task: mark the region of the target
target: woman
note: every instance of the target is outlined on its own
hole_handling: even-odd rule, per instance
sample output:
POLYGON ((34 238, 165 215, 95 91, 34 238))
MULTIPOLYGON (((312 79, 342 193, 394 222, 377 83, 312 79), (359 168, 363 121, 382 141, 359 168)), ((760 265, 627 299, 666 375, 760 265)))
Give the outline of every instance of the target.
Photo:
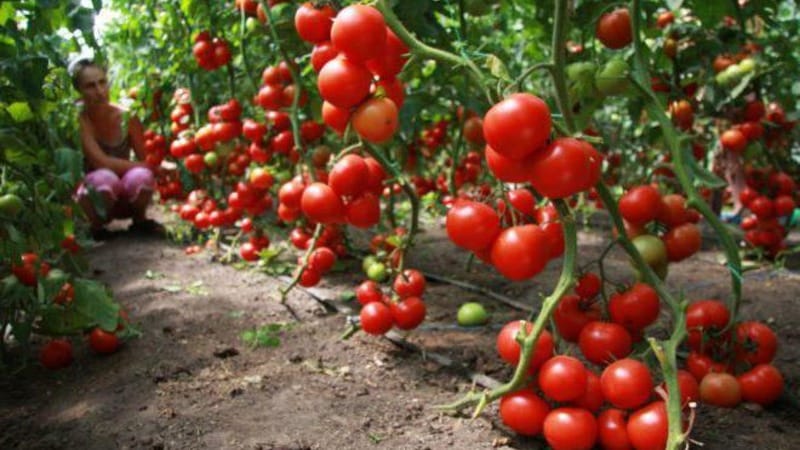
POLYGON ((75 62, 71 70, 73 86, 80 92, 83 103, 83 109, 79 117, 80 135, 87 173, 77 192, 77 199, 89 219, 93 237, 100 239, 108 237, 108 231, 103 227, 114 218, 133 218, 133 223, 129 230, 144 232, 160 232, 160 224, 146 218, 146 210, 151 200, 155 185, 153 171, 143 162, 145 158, 143 128, 141 122, 127 111, 109 101, 109 85, 106 69, 86 58, 75 62), (96 208, 90 190, 96 191, 104 203, 104 208, 96 208), (131 161, 132 149, 138 161, 131 161))

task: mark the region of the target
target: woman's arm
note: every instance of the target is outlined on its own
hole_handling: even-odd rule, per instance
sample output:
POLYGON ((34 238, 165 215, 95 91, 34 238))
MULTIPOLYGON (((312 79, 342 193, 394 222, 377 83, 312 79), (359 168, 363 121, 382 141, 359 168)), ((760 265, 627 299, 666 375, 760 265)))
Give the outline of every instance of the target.
POLYGON ((86 116, 80 116, 80 132, 82 148, 84 155, 92 167, 97 168, 106 168, 111 170, 121 177, 130 169, 134 167, 142 166, 142 163, 138 163, 123 159, 110 156, 105 153, 100 147, 94 133, 94 128, 86 116))
POLYGON ((140 121, 136 116, 131 114, 128 125, 128 134, 131 145, 138 160, 143 162, 146 158, 144 131, 144 127, 140 121))

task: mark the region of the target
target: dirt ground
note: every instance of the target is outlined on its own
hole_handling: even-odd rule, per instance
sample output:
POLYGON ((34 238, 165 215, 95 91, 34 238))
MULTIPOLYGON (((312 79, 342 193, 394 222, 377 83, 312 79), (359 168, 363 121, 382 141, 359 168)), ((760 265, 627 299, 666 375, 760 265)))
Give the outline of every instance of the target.
MULTIPOLYGON (((35 364, 13 377, 0 379, 0 449, 45 449, 523 449, 546 448, 542 440, 516 437, 499 423, 496 403, 475 420, 443 414, 434 406, 452 402, 471 388, 470 372, 506 381, 511 372, 494 352, 495 333, 506 321, 524 317, 526 313, 477 293, 450 284, 431 281, 425 297, 429 312, 425 324, 406 339, 424 352, 410 351, 386 339, 359 334, 341 341, 346 315, 329 311, 317 299, 331 300, 342 311, 349 307, 338 299, 361 279, 354 260, 350 272, 327 277, 313 295, 295 289, 288 302, 302 320, 296 322, 278 300, 284 281, 252 270, 241 271, 212 261, 208 252, 186 257, 182 248, 162 239, 120 234, 88 252, 95 276, 107 283, 143 333, 112 356, 98 357, 76 341, 73 366, 53 373, 35 364), (455 326, 455 312, 461 302, 478 300, 492 312, 492 322, 486 327, 467 329, 455 326), (281 324, 278 347, 250 348, 239 338, 243 331, 270 324, 281 324), (443 366, 443 357, 454 363, 443 366)), ((726 411, 701 405, 692 438, 708 449, 800 449, 800 410, 798 404, 800 341, 800 272, 764 267, 745 272, 743 317, 770 323, 781 339, 776 362, 787 380, 786 396, 766 410, 748 404, 726 411)), ((466 254, 455 249, 437 227, 428 224, 409 263, 431 274, 467 281, 531 305, 553 287, 560 266, 556 260, 532 282, 510 284, 481 263, 465 271, 466 254)), ((722 298, 729 293, 728 275, 717 251, 707 250, 670 269, 669 285, 690 298, 722 298)), ((608 239, 605 231, 583 230, 580 237, 580 264, 597 257, 608 239)), ((615 280, 631 279, 624 255, 611 256, 608 271, 615 280)))

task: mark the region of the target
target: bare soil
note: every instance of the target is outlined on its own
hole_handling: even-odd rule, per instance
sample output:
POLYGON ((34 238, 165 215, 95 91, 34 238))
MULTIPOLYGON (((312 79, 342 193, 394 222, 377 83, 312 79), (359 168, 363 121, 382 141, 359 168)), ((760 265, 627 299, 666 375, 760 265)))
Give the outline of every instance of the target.
MULTIPOLYGON (((512 373, 495 355, 494 334, 507 320, 524 318, 527 313, 477 293, 446 283, 430 281, 425 297, 429 312, 424 326, 404 338, 423 352, 414 352, 389 340, 359 333, 348 340, 339 339, 346 325, 345 314, 332 312, 318 300, 328 300, 342 312, 349 308, 340 298, 361 279, 356 260, 349 263, 350 270, 326 278, 319 289, 292 291, 288 303, 300 318, 298 322, 278 300, 284 280, 251 270, 239 270, 212 261, 208 252, 186 257, 182 248, 165 240, 122 233, 88 252, 95 276, 107 283, 143 334, 107 358, 95 355, 75 340, 75 362, 67 369, 50 373, 33 362, 22 372, 0 380, 0 449, 437 449, 546 448, 542 439, 519 438, 500 424, 495 403, 477 419, 443 414, 434 406, 452 402, 475 386, 468 374, 484 374, 502 382, 512 373), (490 325, 471 330, 455 325, 455 310, 464 301, 482 301, 493 315, 490 325), (269 324, 283 324, 278 347, 249 348, 239 337, 243 331, 269 324)), ((708 449, 800 449, 800 411, 798 407, 800 340, 800 273, 766 266, 745 273, 743 317, 768 322, 779 335, 780 345, 775 364, 782 370, 788 385, 783 399, 767 409, 745 404, 729 410, 700 406, 692 438, 708 449)), ((479 262, 466 271, 466 254, 454 248, 438 228, 429 224, 408 264, 430 273, 465 281, 535 306, 553 287, 560 268, 557 260, 532 282, 510 284, 479 262)), ((670 268, 669 285, 689 298, 724 298, 730 292, 729 277, 717 251, 710 249, 670 268)), ((580 234, 580 264, 597 257, 608 240, 608 231, 586 230, 580 234)), ((631 273, 623 254, 613 253, 606 270, 614 280, 630 280, 631 273)))

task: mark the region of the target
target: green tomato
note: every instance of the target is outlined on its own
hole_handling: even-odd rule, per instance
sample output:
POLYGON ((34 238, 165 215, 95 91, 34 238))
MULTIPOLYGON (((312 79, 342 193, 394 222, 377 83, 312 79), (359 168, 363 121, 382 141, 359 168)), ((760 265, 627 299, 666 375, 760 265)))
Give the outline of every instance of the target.
POLYGON ((742 74, 748 74, 756 69, 756 61, 752 58, 743 58, 738 64, 739 69, 742 74))
POLYGON ((254 31, 259 28, 259 23, 256 19, 252 17, 248 17, 246 20, 245 24, 245 28, 248 32, 252 33, 254 31))
POLYGON ((380 262, 375 255, 367 255, 362 261, 362 270, 366 273, 368 270, 368 268, 375 264, 380 262))
POLYGON ((0 197, 0 214, 11 217, 17 215, 21 210, 23 206, 23 203, 19 196, 12 194, 6 194, 0 197))
POLYGON ((467 302, 460 306, 457 313, 457 321, 460 326, 474 326, 485 325, 489 320, 489 315, 483 305, 477 302, 467 302))
POLYGON ((366 272, 369 279, 376 282, 381 282, 385 280, 387 275, 387 271, 386 266, 382 263, 375 263, 368 267, 366 272))
POLYGON ((569 80, 573 82, 592 82, 596 69, 596 65, 591 62, 576 62, 566 66, 566 73, 569 80))
MULTIPOLYGON (((669 263, 663 263, 651 268, 655 273, 661 280, 665 280, 668 274, 669 263)), ((636 268, 635 273, 636 279, 643 282, 645 281, 643 274, 636 268)))
POLYGON ((214 167, 218 164, 219 160, 218 154, 212 151, 205 154, 203 159, 206 166, 210 168, 214 167))
POLYGON ((665 265, 668 261, 666 248, 663 242, 659 237, 653 235, 646 234, 635 237, 632 241, 638 252, 640 253, 646 264, 652 268, 655 268, 661 265, 665 265))
POLYGON ((623 58, 613 58, 604 65, 597 73, 595 79, 595 85, 600 93, 606 96, 618 95, 624 93, 628 88, 630 83, 627 77, 629 70, 629 65, 623 58))
POLYGON ((62 270, 57 268, 52 268, 48 273, 46 277, 46 281, 55 284, 60 285, 67 281, 68 281, 68 274, 62 270))

